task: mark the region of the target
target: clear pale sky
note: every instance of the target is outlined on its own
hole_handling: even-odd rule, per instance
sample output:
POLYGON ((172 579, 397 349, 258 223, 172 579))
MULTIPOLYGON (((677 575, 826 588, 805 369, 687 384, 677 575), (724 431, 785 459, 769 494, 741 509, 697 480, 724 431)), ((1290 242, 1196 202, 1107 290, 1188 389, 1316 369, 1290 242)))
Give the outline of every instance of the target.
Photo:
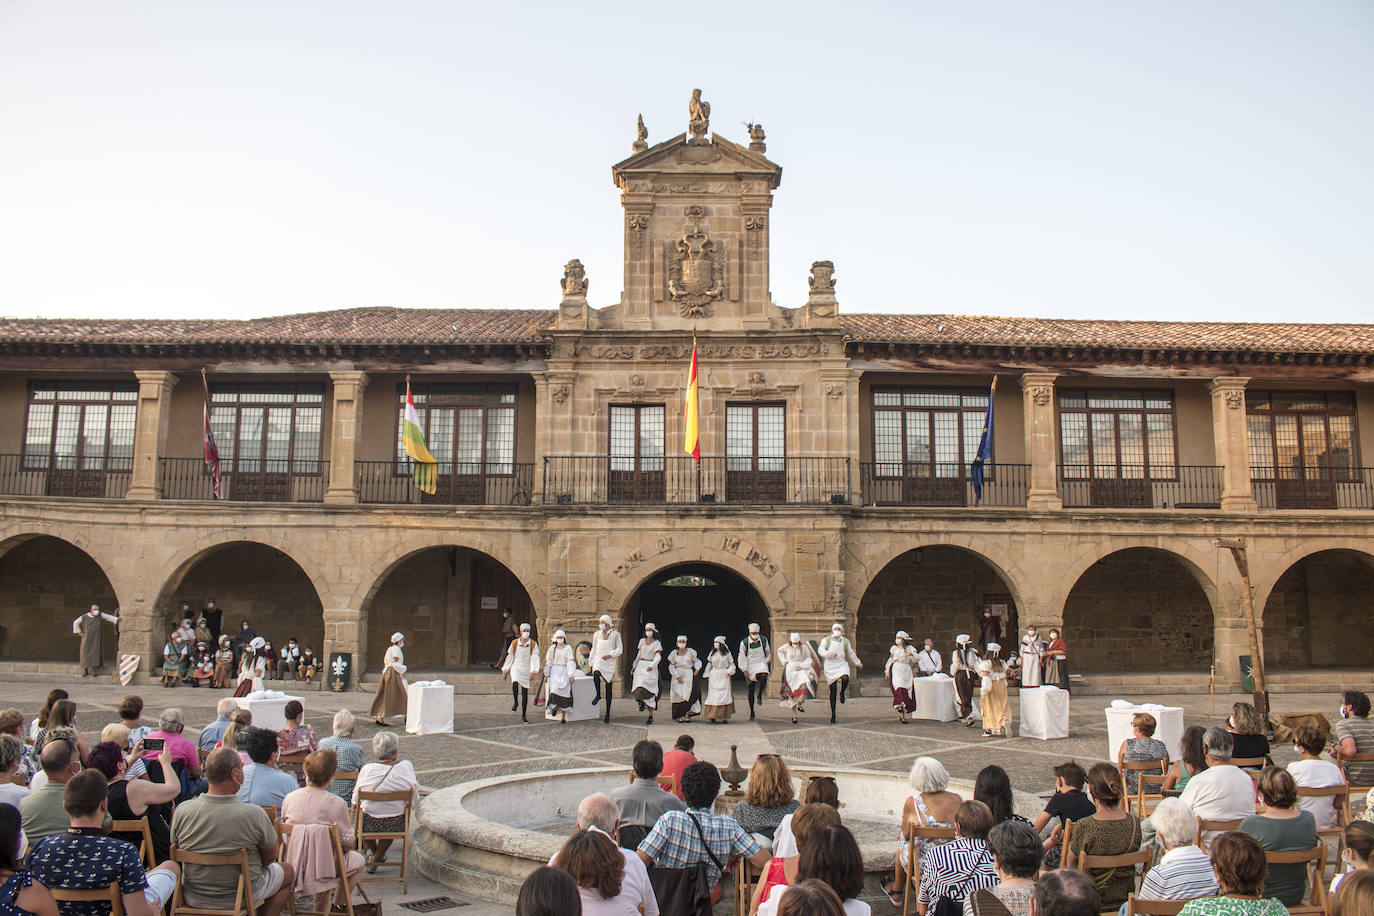
POLYGON ((690 89, 702 87, 716 133, 747 143, 743 121, 763 122, 770 157, 785 168, 772 215, 772 292, 778 305, 801 305, 812 260, 834 260, 841 310, 1152 319, 1374 321, 1374 3, 1364 0, 1155 0, 1151 2, 663 3, 471 2, 0 0, 0 315, 95 317, 245 317, 357 306, 555 308, 563 262, 578 256, 587 267, 593 306, 614 304, 621 289, 622 217, 609 166, 628 155, 638 112, 655 143, 685 130, 690 89))

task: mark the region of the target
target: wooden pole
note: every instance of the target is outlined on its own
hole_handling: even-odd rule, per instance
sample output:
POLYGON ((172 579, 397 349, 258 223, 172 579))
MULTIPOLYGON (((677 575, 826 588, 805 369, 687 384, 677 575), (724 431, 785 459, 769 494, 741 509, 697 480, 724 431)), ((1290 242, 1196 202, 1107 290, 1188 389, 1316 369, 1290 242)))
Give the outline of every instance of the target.
POLYGON ((1255 685, 1253 705, 1267 724, 1269 708, 1264 673, 1264 664, 1258 630, 1244 537, 1218 539, 1214 541, 1215 546, 1227 548, 1232 556, 1243 584, 1243 607, 1247 626, 1253 676, 1255 685))

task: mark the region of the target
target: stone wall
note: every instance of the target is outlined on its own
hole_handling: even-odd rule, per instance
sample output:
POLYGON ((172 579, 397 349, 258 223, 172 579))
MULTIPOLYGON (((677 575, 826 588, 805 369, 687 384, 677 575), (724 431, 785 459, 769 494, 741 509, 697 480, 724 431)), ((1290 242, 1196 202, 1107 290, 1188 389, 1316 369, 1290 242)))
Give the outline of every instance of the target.
MULTIPOLYGON (((98 565, 86 554, 72 545, 52 537, 38 537, 20 544, 0 557, 0 655, 8 659, 77 661, 80 640, 71 633, 72 621, 96 602, 107 614, 114 611, 118 602, 110 583, 98 565)), ((106 624, 105 660, 112 663, 116 652, 115 627, 106 624)))
POLYGON ((1137 548, 1114 553, 1092 566, 1075 584, 1064 607, 1064 634, 1069 647, 1072 671, 1105 670, 1207 669, 1213 658, 1213 613, 1206 596, 1191 573, 1180 562, 1162 551, 1137 548))
POLYGON ((456 642, 466 635, 471 586, 470 581, 471 560, 467 553, 454 548, 453 564, 447 548, 437 548, 416 554, 395 568, 374 597, 369 611, 368 658, 379 665, 390 643, 391 634, 399 630, 407 636, 404 651, 407 667, 440 669, 459 654, 450 650, 450 640, 456 642))
POLYGON ((1374 640, 1374 569, 1368 559, 1347 551, 1325 551, 1300 560, 1280 578, 1263 610, 1266 663, 1277 667, 1320 666, 1358 666, 1368 664, 1370 640, 1374 640))

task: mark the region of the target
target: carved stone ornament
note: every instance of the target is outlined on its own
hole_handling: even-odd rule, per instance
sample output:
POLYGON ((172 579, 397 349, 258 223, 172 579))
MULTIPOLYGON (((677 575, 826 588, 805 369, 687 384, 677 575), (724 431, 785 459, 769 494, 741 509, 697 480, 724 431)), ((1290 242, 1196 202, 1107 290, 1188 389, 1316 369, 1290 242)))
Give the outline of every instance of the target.
POLYGON ((561 281, 562 291, 565 298, 586 298, 588 283, 583 266, 579 259, 571 259, 565 266, 565 272, 561 281))
POLYGON ((811 291, 819 294, 833 293, 836 283, 833 277, 834 266, 832 261, 816 261, 811 266, 811 275, 808 280, 811 291))
POLYGON ((839 384, 830 384, 827 388, 826 393, 829 398, 833 400, 836 400, 844 396, 844 387, 839 384))
POLYGON ((706 138, 709 131, 710 104, 702 99, 700 89, 693 89, 689 104, 689 130, 690 138, 687 142, 692 145, 700 145, 710 143, 706 138))
POLYGON ((685 213, 686 218, 694 223, 698 222, 706 217, 707 214, 705 208, 699 204, 692 204, 686 208, 685 213))
POLYGON ((751 142, 749 145, 750 150, 762 153, 766 151, 766 136, 762 125, 754 122, 748 122, 747 127, 751 142))
POLYGON ((672 299, 678 303, 680 315, 685 318, 712 317, 711 303, 721 298, 724 288, 725 259, 723 250, 694 224, 675 245, 669 260, 669 292, 672 299))
POLYGON ((1044 385, 1036 385, 1031 388, 1031 393, 1034 404, 1041 406, 1045 406, 1050 402, 1052 395, 1052 390, 1050 386, 1044 385))
POLYGON ((554 402, 561 404, 566 403, 570 396, 570 386, 566 384, 560 384, 554 386, 551 390, 551 397, 554 402))
POLYGON ((644 238, 644 234, 648 227, 649 223, 649 216, 646 214, 627 214, 627 227, 631 233, 631 237, 634 248, 638 249, 642 246, 644 238))
POLYGON ((643 120, 642 114, 637 116, 636 138, 632 145, 632 151, 637 152, 641 152, 647 149, 648 132, 643 120))
POLYGON ((748 373, 747 380, 750 385, 755 388, 760 388, 764 386, 765 382, 765 375, 761 372, 756 371, 748 373))
POLYGON ((1225 402, 1227 407, 1233 410, 1237 410, 1243 407, 1244 403, 1244 393, 1238 390, 1228 390, 1225 394, 1225 402))
POLYGON ((639 374, 635 374, 630 377, 630 386, 637 388, 642 388, 645 384, 645 377, 639 374))

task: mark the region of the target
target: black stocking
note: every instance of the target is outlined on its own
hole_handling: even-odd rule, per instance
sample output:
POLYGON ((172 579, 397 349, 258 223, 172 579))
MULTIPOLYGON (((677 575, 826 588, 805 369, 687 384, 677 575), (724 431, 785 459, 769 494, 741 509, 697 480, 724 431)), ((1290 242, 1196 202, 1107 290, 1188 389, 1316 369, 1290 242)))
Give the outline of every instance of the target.
POLYGON ((840 678, 840 687, 839 696, 841 704, 845 701, 847 690, 850 682, 850 678, 847 674, 840 678))
POLYGON ((602 691, 602 685, 603 679, 602 674, 598 671, 594 671, 593 675, 595 691, 595 696, 593 702, 594 706, 601 699, 602 691))
POLYGON ((831 721, 834 722, 836 715, 836 710, 837 694, 840 686, 840 682, 831 682, 829 686, 829 695, 831 714, 831 721))
POLYGON ((755 694, 757 686, 756 680, 750 679, 748 686, 748 701, 751 718, 755 713, 755 694))
POLYGON ((604 722, 610 722, 613 687, 612 682, 608 679, 605 683, 605 692, 604 722))
POLYGON ((512 681, 512 711, 514 711, 518 702, 520 685, 517 681, 512 681))
POLYGON ((522 719, 526 719, 529 696, 528 688, 521 686, 520 691, 521 711, 522 719))

